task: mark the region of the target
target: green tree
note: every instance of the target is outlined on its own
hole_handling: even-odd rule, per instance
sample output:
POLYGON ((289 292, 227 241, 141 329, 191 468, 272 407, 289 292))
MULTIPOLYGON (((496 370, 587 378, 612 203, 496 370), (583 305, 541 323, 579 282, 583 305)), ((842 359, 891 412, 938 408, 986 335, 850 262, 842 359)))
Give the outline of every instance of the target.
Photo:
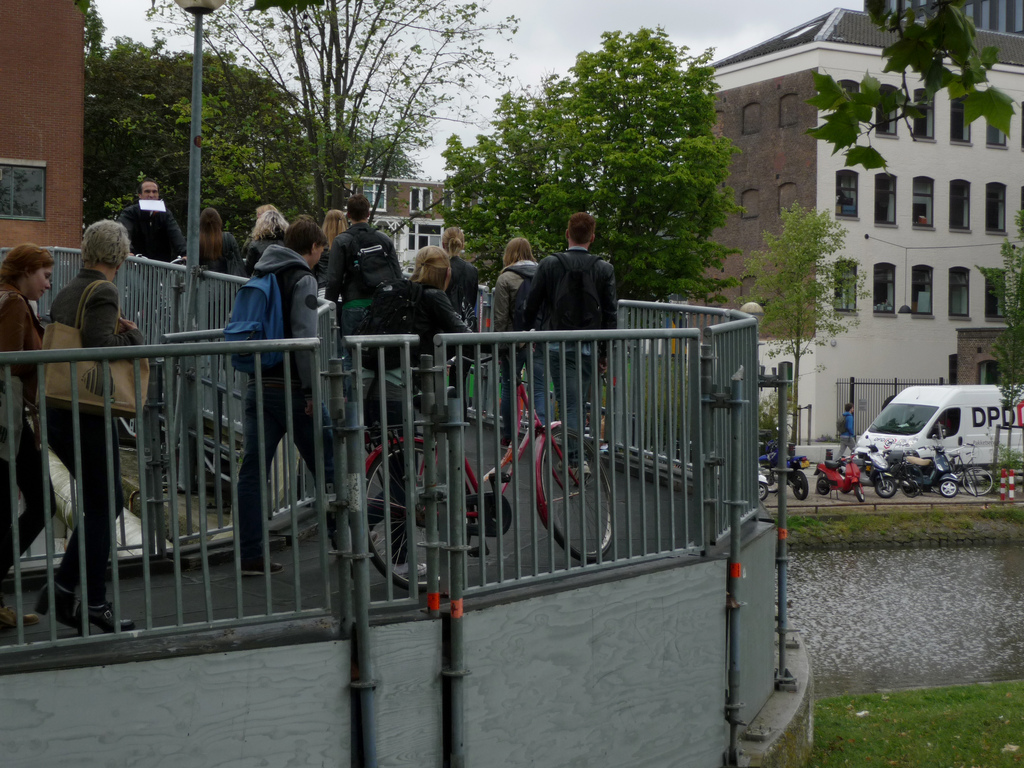
MULTIPOLYGON (((1024 398, 1024 252, 1005 239, 1001 248, 1003 268, 977 267, 990 283, 1001 308, 1006 329, 993 344, 993 354, 998 366, 1002 408, 1013 411, 1024 398)), ((1024 238, 1024 211, 1018 211, 1016 217, 1018 239, 1024 238)), ((1007 449, 1011 448, 1011 433, 1007 431, 1007 449)))
POLYGON ((869 143, 880 115, 886 123, 891 119, 908 120, 923 116, 921 105, 933 104, 936 93, 945 89, 950 98, 963 98, 965 122, 969 123, 981 117, 1008 135, 1014 109, 1011 97, 998 89, 987 85, 989 72, 998 61, 998 48, 978 49, 974 24, 963 12, 964 0, 935 0, 926 15, 906 0, 897 3, 903 10, 887 11, 885 0, 871 0, 866 4, 872 22, 890 37, 891 42, 881 52, 886 61, 883 71, 903 74, 900 88, 883 91, 877 78, 865 74, 856 93, 847 92, 830 75, 815 73, 814 78, 818 95, 807 102, 823 110, 822 125, 807 131, 811 135, 833 145, 833 151, 845 154, 847 166, 861 165, 867 169, 885 167, 885 158, 869 143), (915 100, 914 91, 923 88, 923 98, 915 100), (918 79, 908 79, 907 72, 915 74, 918 79))
MULTIPOLYGON (((165 52, 161 43, 151 46, 120 38, 108 49, 93 50, 86 63, 84 216, 87 222, 117 215, 123 206, 133 202, 140 174, 154 177, 161 183, 161 195, 184 227, 188 181, 189 122, 191 110, 191 54, 165 52)), ((231 232, 242 238, 251 227, 254 207, 264 202, 274 202, 289 215, 311 210, 310 182, 300 171, 306 165, 301 143, 294 139, 301 130, 293 116, 280 108, 281 94, 271 81, 228 60, 215 60, 209 55, 204 80, 204 128, 202 205, 217 207, 231 232)))
POLYGON ((587 210, 599 220, 594 251, 606 253, 614 265, 620 297, 653 300, 675 293, 699 300, 715 299, 735 281, 714 275, 730 251, 710 239, 734 208, 731 190, 724 186, 734 149, 728 140, 715 135, 714 81, 709 52, 693 58, 670 41, 664 30, 641 29, 635 33, 605 32, 600 51, 579 53, 568 77, 549 76, 535 92, 506 93, 498 103, 491 134, 478 136, 475 145, 467 146, 456 136, 449 138, 444 154, 449 175, 446 187, 453 192, 452 206, 444 212, 447 222, 461 226, 467 234, 467 249, 482 254, 484 277, 495 274, 506 242, 514 236, 526 236, 539 254, 564 249, 565 223, 574 211, 587 210))
MULTIPOLYGON (((790 401, 795 413, 799 405, 799 384, 802 358, 815 346, 823 345, 859 322, 855 315, 840 308, 851 305, 850 296, 865 297, 864 278, 856 273, 851 260, 833 257, 843 249, 847 229, 833 220, 829 212, 803 208, 795 202, 792 207, 781 212, 783 228, 780 236, 764 232, 765 251, 752 253, 746 264, 747 273, 754 281, 750 297, 764 307, 761 331, 769 337, 768 354, 772 357, 784 356, 793 359, 793 391, 790 401)), ((792 421, 795 439, 797 426, 795 417, 792 421)))
MULTIPOLYGON (((265 11, 254 11, 252 0, 228 0, 224 7, 203 19, 206 44, 220 59, 235 61, 256 71, 276 85, 280 94, 277 108, 296 117, 303 131, 295 139, 303 144, 307 160, 302 167, 312 181, 312 214, 342 206, 356 184, 410 175, 418 170, 410 158, 430 144, 439 121, 466 121, 470 116, 458 102, 472 99, 472 86, 478 81, 501 78, 496 57, 486 49, 488 38, 512 33, 514 19, 486 22, 486 7, 475 2, 424 0, 373 0, 355 3, 344 0, 322 0, 314 4, 279 3, 265 11)), ((174 28, 192 29, 193 20, 170 0, 157 0, 153 15, 174 28)))

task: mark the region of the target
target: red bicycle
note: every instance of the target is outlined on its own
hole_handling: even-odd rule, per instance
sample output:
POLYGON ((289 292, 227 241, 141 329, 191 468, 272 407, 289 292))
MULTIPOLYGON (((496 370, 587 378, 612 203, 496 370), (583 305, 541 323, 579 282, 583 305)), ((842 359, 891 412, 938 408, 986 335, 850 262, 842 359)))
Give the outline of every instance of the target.
MULTIPOLYGON (((613 535, 611 486, 607 469, 590 439, 583 439, 581 461, 567 462, 563 439, 579 449, 578 435, 561 430, 561 421, 545 426, 533 412, 524 418, 529 400, 523 383, 517 386, 517 418, 522 436, 518 444, 509 444, 499 465, 486 473, 481 480, 491 491, 481 492, 481 484, 466 458, 465 464, 467 520, 467 537, 480 537, 480 543, 469 556, 484 556, 487 551, 485 539, 507 534, 513 523, 513 509, 504 494, 515 478, 514 466, 533 448, 536 455, 535 469, 536 509, 542 525, 550 530, 556 542, 579 562, 595 563, 610 550, 613 535)), ((405 478, 407 463, 404 438, 391 430, 387 440, 372 441, 366 464, 369 546, 372 562, 383 575, 405 589, 414 568, 420 582, 425 585, 425 564, 420 553, 425 542, 425 509, 419 501, 423 486, 423 440, 415 437, 412 468, 416 475, 414 513, 410 517, 405 478)))

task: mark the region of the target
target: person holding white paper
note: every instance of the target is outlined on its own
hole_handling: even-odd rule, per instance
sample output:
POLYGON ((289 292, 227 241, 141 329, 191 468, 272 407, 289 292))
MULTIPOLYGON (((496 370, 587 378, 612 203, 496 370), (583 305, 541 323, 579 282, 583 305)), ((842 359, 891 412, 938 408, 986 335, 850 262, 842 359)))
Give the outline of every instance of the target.
POLYGON ((178 224, 159 196, 159 187, 156 181, 146 177, 139 185, 137 190, 139 202, 124 209, 118 217, 118 222, 122 224, 128 232, 131 243, 131 254, 169 263, 178 257, 184 257, 186 253, 186 243, 178 224))

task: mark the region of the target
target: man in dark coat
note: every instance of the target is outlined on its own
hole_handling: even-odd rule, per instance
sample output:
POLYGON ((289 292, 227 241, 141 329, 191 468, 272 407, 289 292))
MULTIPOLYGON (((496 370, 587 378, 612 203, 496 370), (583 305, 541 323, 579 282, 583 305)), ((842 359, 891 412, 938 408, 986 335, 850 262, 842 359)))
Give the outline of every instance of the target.
POLYGON ((140 202, 126 208, 119 215, 118 220, 129 233, 132 254, 168 263, 186 254, 186 241, 170 210, 153 210, 152 202, 159 201, 159 190, 157 182, 146 177, 140 184, 137 191, 140 202))

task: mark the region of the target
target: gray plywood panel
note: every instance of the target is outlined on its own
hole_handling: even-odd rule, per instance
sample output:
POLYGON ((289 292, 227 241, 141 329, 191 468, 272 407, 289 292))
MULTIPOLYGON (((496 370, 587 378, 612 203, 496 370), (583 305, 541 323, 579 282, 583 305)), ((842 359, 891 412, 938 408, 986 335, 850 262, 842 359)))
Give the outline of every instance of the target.
POLYGON ((443 738, 441 668, 442 664, 442 626, 440 620, 384 625, 371 628, 372 645, 371 654, 375 666, 378 762, 381 768, 408 766, 423 768, 442 765, 443 738))
POLYGON ((349 644, 345 641, 175 658, 156 661, 7 676, 3 678, 0 724, 0 762, 7 768, 36 768, 40 766, 181 768, 221 768, 349 766, 349 644))
POLYGON ((476 768, 629 766, 718 768, 723 750, 725 563, 718 560, 466 613, 467 664, 471 674, 466 678, 467 764, 476 768))
POLYGON ((770 525, 759 535, 744 542, 741 555, 744 577, 740 582, 738 599, 743 603, 740 625, 741 633, 741 700, 745 705, 740 711, 740 720, 750 723, 774 690, 774 674, 777 663, 775 639, 775 614, 777 583, 775 564, 777 529, 770 525))

